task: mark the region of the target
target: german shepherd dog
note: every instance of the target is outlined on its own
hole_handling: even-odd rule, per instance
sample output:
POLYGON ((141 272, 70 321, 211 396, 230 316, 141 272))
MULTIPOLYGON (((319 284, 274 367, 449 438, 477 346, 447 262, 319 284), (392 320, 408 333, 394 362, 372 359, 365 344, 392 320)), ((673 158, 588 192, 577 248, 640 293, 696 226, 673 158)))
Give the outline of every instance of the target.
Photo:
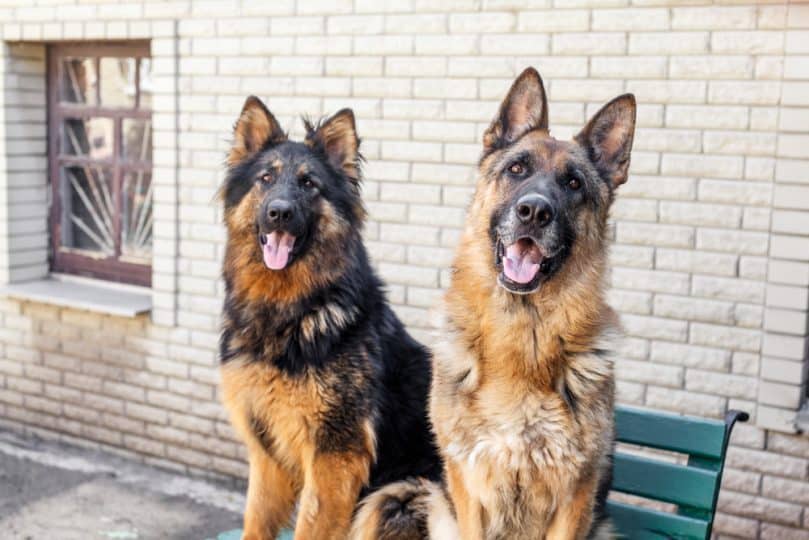
POLYGON ((358 497, 379 486, 414 475, 437 479, 441 473, 440 459, 428 425, 426 407, 431 373, 429 352, 410 337, 387 303, 380 282, 372 270, 360 235, 365 213, 360 197, 361 155, 352 110, 344 109, 317 125, 307 122, 304 142, 290 141, 273 115, 257 97, 248 97, 234 129, 234 140, 227 159, 227 172, 220 194, 224 207, 227 241, 223 270, 226 292, 220 344, 222 393, 234 427, 247 446, 250 468, 244 524, 244 539, 273 539, 289 521, 298 502, 295 539, 346 538, 358 497))
POLYGON ((617 188, 627 180, 635 122, 635 99, 625 94, 606 104, 571 142, 559 141, 549 135, 547 102, 542 79, 531 67, 518 76, 485 135, 479 180, 454 263, 454 271, 446 299, 445 341, 435 351, 429 413, 445 464, 447 501, 439 488, 426 482, 397 483, 375 493, 359 512, 354 528, 357 538, 397 537, 387 511, 398 503, 411 512, 405 517, 425 523, 431 538, 494 539, 580 539, 610 534, 602 509, 609 489, 613 440, 613 373, 609 357, 610 343, 618 334, 618 318, 605 302, 604 286, 608 247, 608 212, 617 188))

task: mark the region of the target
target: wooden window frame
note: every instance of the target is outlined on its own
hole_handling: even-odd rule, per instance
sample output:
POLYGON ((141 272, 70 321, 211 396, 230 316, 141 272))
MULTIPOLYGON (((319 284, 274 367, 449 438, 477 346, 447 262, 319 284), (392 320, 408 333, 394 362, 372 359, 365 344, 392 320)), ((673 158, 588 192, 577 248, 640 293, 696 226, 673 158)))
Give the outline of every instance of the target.
POLYGON ((151 120, 152 110, 140 108, 141 94, 140 74, 141 60, 151 58, 149 41, 117 42, 56 44, 48 46, 48 161, 51 186, 50 231, 52 252, 51 271, 66 273, 143 286, 151 286, 151 264, 140 264, 119 260, 121 255, 121 227, 123 194, 122 189, 124 175, 132 172, 145 171, 151 174, 152 162, 131 163, 123 158, 122 123, 124 119, 151 120), (101 165, 112 172, 112 194, 115 210, 113 222, 115 253, 107 258, 97 258, 63 250, 61 244, 62 237, 61 224, 62 201, 61 196, 61 166, 101 165), (95 58, 95 72, 100 75, 99 66, 101 58, 137 58, 135 82, 135 103, 133 108, 105 107, 100 98, 100 85, 96 85, 96 96, 95 105, 61 103, 60 94, 62 61, 66 57, 95 58), (96 159, 80 156, 62 155, 60 130, 64 120, 77 118, 107 118, 113 121, 113 150, 111 159, 96 159))

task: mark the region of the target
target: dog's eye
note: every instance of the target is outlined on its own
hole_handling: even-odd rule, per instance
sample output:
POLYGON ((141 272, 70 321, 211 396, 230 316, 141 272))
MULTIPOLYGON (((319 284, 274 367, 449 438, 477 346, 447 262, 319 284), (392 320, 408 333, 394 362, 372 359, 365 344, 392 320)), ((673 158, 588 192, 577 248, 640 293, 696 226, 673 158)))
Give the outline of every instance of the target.
POLYGON ((560 175, 558 180, 560 186, 564 186, 571 191, 577 191, 581 189, 585 182, 585 176, 581 171, 575 168, 572 168, 567 170, 564 174, 560 175))
POLYGON ((310 175, 305 175, 300 178, 300 184, 304 187, 308 189, 312 188, 315 185, 310 175))
POLYGON ((515 162, 510 165, 508 169, 510 173, 516 176, 521 176, 525 171, 525 167, 522 163, 518 162, 515 162))
POLYGON ((265 173, 260 177, 261 181, 266 182, 268 183, 272 181, 272 177, 269 173, 265 173))

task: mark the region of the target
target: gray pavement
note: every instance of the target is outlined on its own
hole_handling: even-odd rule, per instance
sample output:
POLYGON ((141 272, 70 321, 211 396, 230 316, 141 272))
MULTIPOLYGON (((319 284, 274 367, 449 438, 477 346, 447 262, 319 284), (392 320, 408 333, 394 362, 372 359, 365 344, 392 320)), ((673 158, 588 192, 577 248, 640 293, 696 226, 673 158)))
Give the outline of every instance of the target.
POLYGON ((82 449, 36 438, 24 437, 0 429, 0 540, 41 540, 105 539, 122 540, 158 539, 201 540, 232 537, 222 533, 239 527, 244 500, 242 490, 210 481, 194 478, 144 465, 104 452, 82 449))

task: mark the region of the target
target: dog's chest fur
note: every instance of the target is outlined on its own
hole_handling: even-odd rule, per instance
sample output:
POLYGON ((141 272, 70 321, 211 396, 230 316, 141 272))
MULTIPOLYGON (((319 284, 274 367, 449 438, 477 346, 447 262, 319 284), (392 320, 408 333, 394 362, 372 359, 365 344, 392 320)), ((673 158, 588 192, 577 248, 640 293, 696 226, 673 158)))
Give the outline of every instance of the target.
MULTIPOLYGON (((268 363, 241 361, 237 359, 222 367, 222 385, 225 401, 230 409, 233 425, 245 439, 258 445, 286 467, 287 471, 298 477, 303 471, 303 460, 309 459, 317 449, 318 435, 324 420, 330 412, 326 398, 331 397, 336 389, 329 386, 328 382, 308 375, 290 377, 268 363)), ((368 439, 365 443, 373 446, 373 436, 368 423, 365 435, 368 439)), ((355 426, 345 426, 349 430, 355 426)))
POLYGON ((301 463, 302 453, 313 448, 314 430, 323 411, 319 410, 322 400, 315 399, 318 393, 316 385, 302 378, 296 381, 290 380, 268 363, 238 361, 222 366, 222 385, 225 401, 229 406, 233 425, 246 441, 252 441, 284 464, 288 470, 302 471, 301 463))
POLYGON ((527 479, 537 467, 575 470, 582 464, 582 452, 577 442, 578 431, 563 400, 556 394, 530 394, 522 391, 507 396, 497 395, 485 387, 474 395, 475 404, 460 409, 455 417, 457 429, 447 450, 448 455, 472 469, 491 468, 493 472, 514 473, 527 479), (474 409, 474 416, 465 416, 463 412, 469 413, 474 409))
POLYGON ((451 344, 440 348, 436 358, 432 408, 437 434, 446 455, 461 471, 466 490, 475 497, 484 510, 489 538, 497 538, 506 533, 509 538, 531 537, 548 522, 554 511, 571 497, 582 476, 588 474, 609 447, 612 436, 611 414, 612 398, 611 366, 609 360, 593 352, 570 356, 552 388, 539 388, 528 382, 472 368, 469 372, 457 372, 466 361, 472 363, 469 353, 463 354, 459 346, 451 344), (521 531, 525 523, 532 523, 532 530, 521 531))

